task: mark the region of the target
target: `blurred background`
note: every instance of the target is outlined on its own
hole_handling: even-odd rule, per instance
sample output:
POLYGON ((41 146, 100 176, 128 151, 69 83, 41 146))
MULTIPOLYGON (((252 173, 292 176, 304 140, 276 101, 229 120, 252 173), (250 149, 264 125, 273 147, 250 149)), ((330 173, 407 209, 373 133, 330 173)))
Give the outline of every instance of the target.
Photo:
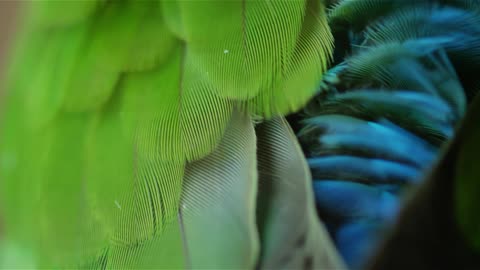
POLYGON ((16 8, 20 3, 20 1, 16 1, 10 0, 12 1, 0 1, 0 71, 2 71, 5 64, 5 60, 7 55, 6 51, 10 44, 12 39, 13 29, 15 18, 15 14, 16 8))
MULTIPOLYGON (((21 3, 18 1, 0 1, 0 112, 2 112, 1 107, 3 100, 4 93, 3 86, 3 77, 6 61, 8 57, 8 49, 11 44, 15 19, 16 7, 21 3)), ((0 212, 0 238, 2 234, 2 215, 0 212)))

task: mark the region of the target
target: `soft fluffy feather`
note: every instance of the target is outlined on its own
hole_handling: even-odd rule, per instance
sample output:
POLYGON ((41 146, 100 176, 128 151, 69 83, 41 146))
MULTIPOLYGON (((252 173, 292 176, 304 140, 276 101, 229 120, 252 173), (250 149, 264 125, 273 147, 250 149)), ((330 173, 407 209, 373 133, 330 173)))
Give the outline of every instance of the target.
POLYGON ((478 1, 432 1, 421 3, 417 1, 395 0, 382 1, 372 0, 344 0, 334 5, 330 13, 330 23, 339 46, 335 53, 337 65, 328 71, 322 84, 319 95, 307 106, 304 127, 299 133, 303 148, 307 153, 313 176, 318 209, 347 264, 355 269, 361 267, 372 254, 379 240, 394 220, 403 199, 410 186, 418 184, 437 157, 439 150, 454 135, 457 123, 463 118, 468 102, 477 93, 478 79, 472 74, 477 72, 479 40, 478 24, 478 1))

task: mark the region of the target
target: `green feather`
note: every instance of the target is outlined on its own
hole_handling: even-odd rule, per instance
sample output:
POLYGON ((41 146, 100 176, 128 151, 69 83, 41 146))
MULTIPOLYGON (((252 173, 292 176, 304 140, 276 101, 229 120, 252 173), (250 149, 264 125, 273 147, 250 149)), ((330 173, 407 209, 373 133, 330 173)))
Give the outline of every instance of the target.
POLYGON ((64 88, 65 96, 63 103, 64 109, 68 111, 83 111, 94 110, 99 108, 108 101, 112 94, 116 85, 119 81, 120 75, 129 59, 129 54, 137 29, 142 17, 149 6, 148 4, 138 5, 113 2, 100 11, 102 12, 88 23, 86 35, 81 47, 77 52, 75 65, 69 76, 69 84, 64 88))
MULTIPOLYGON (((193 69, 200 71, 203 78, 209 82, 207 89, 220 97, 245 101, 245 105, 252 113, 268 117, 298 110, 315 91, 319 76, 326 67, 330 52, 332 38, 325 17, 320 15, 324 13, 324 7, 320 1, 296 1, 263 2, 255 1, 229 1, 220 3, 216 1, 182 1, 175 3, 164 1, 164 10, 173 13, 165 16, 167 25, 185 43, 187 51, 187 63, 191 63, 193 69)), ((189 77, 183 77, 187 82, 189 77)))
POLYGON ((207 157, 189 164, 185 168, 184 185, 180 205, 181 209, 180 214, 184 229, 184 236, 189 268, 196 269, 214 268, 219 269, 253 269, 257 261, 259 246, 258 234, 255 222, 255 212, 258 182, 256 152, 256 138, 252 122, 245 113, 235 110, 222 140, 214 152, 207 157))
POLYGON ((49 0, 41 2, 37 1, 29 3, 29 9, 32 13, 30 18, 37 27, 48 28, 60 28, 77 24, 85 21, 92 17, 99 7, 106 0, 67 1, 60 1, 49 0))
POLYGON ((256 180, 255 137, 252 130, 252 117, 272 117, 298 110, 313 94, 330 57, 332 42, 322 2, 310 0, 264 2, 254 1, 128 1, 31 2, 20 30, 7 77, 8 95, 0 148, 2 188, 1 204, 5 213, 6 237, 32 258, 35 266, 45 268, 83 267, 100 268, 136 268, 206 266, 253 268, 257 262, 260 240, 254 229, 256 180), (195 205, 203 217, 184 211, 184 223, 178 221, 179 207, 184 202, 195 205), (239 231, 231 236, 238 240, 227 242, 225 236, 234 225, 239 231), (213 185, 221 189, 226 197, 217 197, 208 189, 213 185), (223 235, 212 236, 212 224, 223 230, 223 235), (211 230, 203 236, 201 228, 211 230), (232 173, 222 179, 224 172, 232 173))

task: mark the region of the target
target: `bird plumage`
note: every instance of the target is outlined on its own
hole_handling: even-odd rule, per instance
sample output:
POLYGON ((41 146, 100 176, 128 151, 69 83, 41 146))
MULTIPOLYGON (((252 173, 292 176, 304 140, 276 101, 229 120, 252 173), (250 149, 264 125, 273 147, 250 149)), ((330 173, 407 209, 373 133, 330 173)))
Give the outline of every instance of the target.
POLYGON ((313 268, 342 266, 341 262, 314 211, 313 195, 308 168, 295 138, 282 118, 285 114, 300 109, 314 93, 331 54, 332 39, 322 1, 121 1, 94 0, 90 1, 45 1, 25 3, 22 17, 6 78, 7 99, 3 120, 1 146, 2 212, 5 216, 4 255, 18 249, 25 260, 9 260, 15 264, 3 267, 74 268, 213 268, 298 267, 313 268), (277 224, 270 221, 293 216, 304 225, 298 229, 294 223, 277 224), (261 121, 273 121, 260 136, 254 125, 261 121), (291 175, 283 175, 281 165, 292 161, 291 175), (266 180, 273 192, 263 193, 257 189, 266 180), (287 209, 265 203, 259 208, 259 199, 283 204, 287 209), (281 186, 285 182, 298 186, 300 190, 291 190, 281 186), (273 160, 264 159, 273 151, 277 158, 273 160), (272 146, 272 135, 282 143, 272 146), (289 245, 276 246, 279 240, 289 245), (260 141, 269 147, 259 147, 260 141))
POLYGON ((412 188, 419 185, 456 131, 457 125, 464 115, 468 104, 476 93, 478 80, 473 75, 479 62, 477 50, 480 43, 478 10, 480 5, 479 1, 407 1, 346 0, 335 3, 331 8, 329 20, 336 41, 335 64, 325 75, 318 95, 305 108, 303 127, 298 134, 311 168, 318 212, 326 224, 341 254, 351 268, 356 269, 361 268, 375 252, 379 243, 395 223, 396 217, 412 188))

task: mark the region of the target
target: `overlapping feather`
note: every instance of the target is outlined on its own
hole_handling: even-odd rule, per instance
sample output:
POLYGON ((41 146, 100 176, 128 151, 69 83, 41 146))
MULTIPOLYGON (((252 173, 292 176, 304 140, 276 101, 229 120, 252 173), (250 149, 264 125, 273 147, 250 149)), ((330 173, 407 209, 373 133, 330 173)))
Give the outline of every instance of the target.
MULTIPOLYGON (((335 53, 337 65, 328 71, 322 84, 320 94, 307 106, 305 126, 299 135, 308 157, 313 176, 318 210, 348 265, 354 268, 363 267, 369 256, 373 255, 378 241, 395 219, 406 191, 417 185, 436 159, 440 149, 453 137, 457 124, 463 117, 469 102, 478 90, 478 80, 474 74, 478 68, 478 50, 480 43, 478 29, 478 1, 447 0, 429 1, 387 0, 344 0, 336 2, 330 12, 330 23, 338 46, 335 53)), ((387 260, 379 257, 383 264, 375 269, 387 269, 394 265, 387 260)), ((389 244, 389 257, 397 249, 392 240, 389 244)), ((412 268, 407 266, 397 259, 398 268, 412 268)), ((403 220, 405 224, 413 223, 403 220)))
MULTIPOLYGON (((280 1, 91 1, 75 2, 31 2, 13 54, 7 81, 8 96, 1 147, 2 204, 5 208, 7 240, 21 246, 37 267, 131 268, 216 266, 251 267, 257 262, 258 245, 253 221, 256 179, 254 140, 249 116, 270 118, 298 110, 314 92, 330 55, 331 39, 322 2, 310 0, 280 1), (227 240, 234 222, 239 231, 232 235, 231 244, 227 240), (221 235, 213 237, 213 224, 218 225, 221 235), (220 259, 215 252, 225 252, 220 259), (211 245, 211 249, 204 249, 202 245, 211 245), (184 220, 177 219, 181 212, 184 220), (179 208, 183 202, 187 209, 179 208)), ((321 234, 319 227, 314 227, 313 234, 321 234)), ((313 207, 308 203, 301 206, 313 207)))

